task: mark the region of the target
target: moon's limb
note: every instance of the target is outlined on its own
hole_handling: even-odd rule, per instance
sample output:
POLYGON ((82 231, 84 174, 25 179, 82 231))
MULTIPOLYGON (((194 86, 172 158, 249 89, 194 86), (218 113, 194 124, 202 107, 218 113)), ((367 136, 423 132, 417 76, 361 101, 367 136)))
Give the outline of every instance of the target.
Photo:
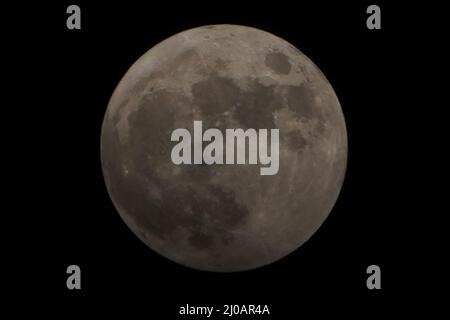
POLYGON ((344 178, 347 154, 347 139, 344 119, 338 99, 327 79, 313 63, 297 49, 285 41, 269 33, 253 28, 231 25, 216 25, 192 29, 172 36, 148 51, 131 67, 119 83, 110 100, 103 124, 101 142, 102 169, 108 191, 120 215, 137 236, 151 248, 162 255, 181 264, 202 270, 217 271, 234 271, 247 270, 274 262, 301 246, 317 229, 327 217, 337 198, 344 178), (205 127, 225 128, 280 128, 280 166, 278 174, 273 176, 260 176, 258 165, 174 165, 169 157, 173 144, 170 140, 171 132, 177 128, 191 129, 194 120, 202 120, 205 127))

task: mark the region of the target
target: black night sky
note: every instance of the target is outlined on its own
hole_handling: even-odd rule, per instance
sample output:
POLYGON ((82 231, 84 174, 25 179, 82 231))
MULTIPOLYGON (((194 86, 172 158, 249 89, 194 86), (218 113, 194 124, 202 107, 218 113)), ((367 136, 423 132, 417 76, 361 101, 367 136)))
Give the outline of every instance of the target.
POLYGON ((96 4, 86 1, 74 1, 82 10, 82 30, 67 30, 65 9, 72 3, 34 4, 27 14, 18 14, 13 30, 24 33, 16 45, 33 69, 27 83, 33 86, 24 98, 34 101, 18 110, 29 115, 23 123, 32 131, 18 139, 16 148, 24 153, 29 173, 13 181, 19 192, 17 215, 21 225, 27 220, 27 237, 13 241, 18 246, 12 267, 20 272, 16 286, 36 303, 42 299, 51 304, 84 311, 95 302, 120 300, 141 312, 145 318, 176 319, 179 307, 186 304, 269 304, 273 319, 299 318, 308 307, 319 312, 354 313, 363 318, 367 313, 356 311, 356 306, 380 315, 387 315, 393 310, 409 312, 432 303, 435 309, 449 292, 449 226, 445 221, 449 213, 448 134, 448 104, 438 100, 443 91, 438 75, 444 72, 437 45, 445 41, 444 30, 433 24, 440 8, 423 5, 394 6, 382 3, 382 30, 367 30, 366 25, 366 2, 331 4, 299 1, 250 4, 223 2, 192 3, 152 2, 120 2, 96 4), (124 224, 111 202, 103 181, 100 159, 100 130, 107 104, 116 85, 131 64, 148 49, 169 36, 192 27, 219 23, 243 24, 266 30, 292 43, 315 62, 333 85, 345 115, 349 146, 346 178, 336 205, 326 221, 307 243, 298 250, 278 262, 256 270, 229 274, 201 272, 178 265, 151 251, 124 224), (72 264, 80 265, 82 272, 82 291, 69 291, 66 287, 66 267, 72 264), (366 267, 372 264, 380 265, 382 290, 368 290, 366 286, 366 267), (34 25, 27 28, 23 20, 34 25), (33 280, 25 280, 31 272, 33 280))

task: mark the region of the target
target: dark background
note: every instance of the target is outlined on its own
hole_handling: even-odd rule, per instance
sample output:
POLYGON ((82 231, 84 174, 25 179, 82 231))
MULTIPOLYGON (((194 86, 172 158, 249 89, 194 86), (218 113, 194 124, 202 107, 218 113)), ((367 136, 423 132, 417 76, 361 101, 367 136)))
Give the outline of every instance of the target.
MULTIPOLYGON (((31 90, 22 92, 23 98, 32 98, 33 104, 26 107, 27 139, 19 139, 18 149, 26 150, 28 183, 17 178, 18 188, 22 189, 17 218, 27 220, 26 237, 14 237, 22 245, 12 265, 24 267, 20 277, 26 281, 18 289, 51 310, 55 305, 81 310, 104 301, 119 301, 143 313, 143 318, 176 319, 180 305, 269 304, 273 319, 289 319, 301 317, 305 311, 354 313, 363 318, 374 313, 388 316, 395 310, 402 314, 422 307, 434 312, 448 296, 450 283, 448 258, 450 250, 448 224, 449 173, 446 155, 448 147, 448 104, 438 98, 449 82, 439 80, 446 56, 441 57, 438 47, 449 35, 436 23, 439 6, 404 4, 397 7, 378 2, 381 8, 382 30, 366 29, 366 7, 373 2, 333 3, 295 1, 289 2, 226 2, 184 3, 144 1, 93 4, 87 1, 63 2, 56 4, 35 4, 27 9, 31 20, 19 14, 13 29, 23 26, 24 19, 31 23, 22 37, 16 38, 19 51, 27 56, 32 67, 27 82, 31 90), (123 223, 110 200, 103 181, 100 159, 100 129, 109 98, 118 82, 135 60, 154 45, 175 33, 197 26, 222 23, 242 24, 266 30, 292 43, 316 63, 332 84, 341 103, 346 120, 349 148, 346 178, 338 200, 329 217, 311 239, 298 250, 276 263, 251 271, 227 274, 200 272, 176 264, 149 250, 123 223), (66 289, 66 267, 72 264, 80 265, 82 272, 82 291, 66 289), (66 7, 77 3, 81 8, 81 30, 66 30, 66 7), (366 268, 372 264, 380 265, 382 290, 368 290, 366 268)), ((112 304, 106 309, 113 310, 121 304, 112 304)))

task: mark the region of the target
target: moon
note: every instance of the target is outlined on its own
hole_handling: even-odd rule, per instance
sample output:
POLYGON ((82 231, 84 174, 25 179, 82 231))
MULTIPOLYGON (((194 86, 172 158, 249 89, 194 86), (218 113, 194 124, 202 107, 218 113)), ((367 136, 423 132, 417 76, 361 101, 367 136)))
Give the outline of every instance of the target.
POLYGON ((332 87, 324 75, 312 61, 290 43, 270 33, 250 27, 234 25, 211 25, 192 29, 173 35, 150 49, 133 64, 118 84, 109 102, 103 121, 101 137, 101 162, 106 187, 114 205, 123 220, 137 237, 157 253, 179 264, 204 271, 231 272, 249 270, 273 263, 297 249, 312 236, 328 216, 336 201, 343 183, 347 159, 347 135, 345 121, 339 101, 332 87), (228 128, 279 129, 279 172, 269 176, 259 175, 260 166, 219 164, 175 165, 171 160, 171 151, 175 143, 171 139, 171 132, 179 127, 191 130, 194 120, 202 120, 204 128, 217 128, 223 131, 228 128))

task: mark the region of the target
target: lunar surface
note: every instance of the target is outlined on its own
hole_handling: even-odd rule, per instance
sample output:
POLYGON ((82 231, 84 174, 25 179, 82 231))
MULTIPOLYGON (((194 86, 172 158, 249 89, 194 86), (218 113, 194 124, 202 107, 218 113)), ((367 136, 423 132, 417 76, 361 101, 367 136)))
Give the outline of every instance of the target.
POLYGON ((192 29, 176 34, 153 47, 135 62, 120 81, 111 98, 104 119, 101 138, 101 156, 103 173, 108 192, 120 216, 137 237, 159 254, 182 265, 206 271, 228 272, 248 270, 273 263, 297 249, 311 237, 328 216, 336 201, 344 179, 347 157, 347 137, 345 123, 340 104, 331 85, 313 62, 295 47, 282 39, 267 32, 253 28, 234 25, 212 25, 192 29), (242 165, 216 164, 176 165, 171 160, 171 152, 176 142, 171 141, 171 132, 180 127, 192 131, 194 120, 203 120, 203 128, 217 128, 223 131, 230 128, 279 129, 279 171, 276 175, 260 176, 260 165, 242 165))

